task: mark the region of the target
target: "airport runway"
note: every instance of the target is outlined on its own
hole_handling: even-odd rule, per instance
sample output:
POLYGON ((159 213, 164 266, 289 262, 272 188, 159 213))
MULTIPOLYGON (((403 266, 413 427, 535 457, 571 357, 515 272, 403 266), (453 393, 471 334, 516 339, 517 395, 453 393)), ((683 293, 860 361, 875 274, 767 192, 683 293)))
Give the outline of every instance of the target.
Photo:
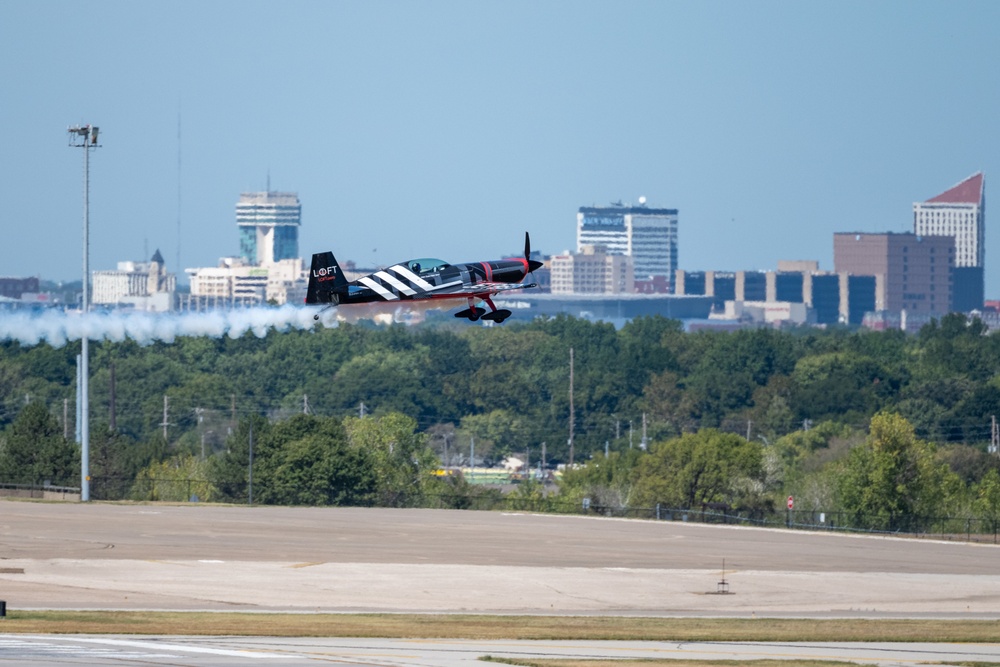
POLYGON ((410 509, 312 508, 44 503, 0 501, 0 596, 11 609, 152 609, 175 610, 455 612, 558 614, 769 616, 850 616, 994 618, 1000 613, 1000 548, 988 545, 588 517, 410 509), (723 576, 731 594, 717 595, 723 576))
MULTIPOLYGON (((453 612, 669 616, 920 617, 995 618, 1000 614, 1000 549, 987 545, 597 518, 454 511, 37 503, 0 501, 0 596, 11 609, 236 610, 262 612, 453 612), (729 595, 716 594, 723 576, 729 586, 729 595)), ((313 664, 472 667, 484 655, 518 658, 534 657, 843 660, 889 666, 968 662, 1000 662, 1000 644, 705 643, 565 641, 493 641, 317 638, 0 635, 0 667, 82 665, 224 667, 252 664, 309 666, 313 664)))
POLYGON ((749 661, 767 659, 792 660, 834 660, 883 665, 906 666, 1000 662, 999 644, 774 643, 558 641, 511 641, 307 638, 242 638, 110 636, 0 636, 0 666, 62 667, 66 665, 162 666, 233 667, 258 664, 263 666, 284 667, 330 664, 363 667, 404 665, 414 667, 482 667, 481 656, 515 659, 665 659, 749 661))

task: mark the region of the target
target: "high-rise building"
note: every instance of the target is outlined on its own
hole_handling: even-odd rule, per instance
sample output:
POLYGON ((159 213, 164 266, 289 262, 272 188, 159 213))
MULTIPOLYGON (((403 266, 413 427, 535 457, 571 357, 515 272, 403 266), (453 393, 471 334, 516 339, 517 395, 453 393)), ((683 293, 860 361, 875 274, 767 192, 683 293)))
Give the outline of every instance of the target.
POLYGON ((678 209, 647 208, 643 197, 638 206, 628 206, 618 203, 605 207, 580 207, 577 217, 577 252, 582 252, 585 246, 601 246, 611 255, 624 255, 632 257, 634 276, 635 281, 650 281, 661 278, 666 289, 670 290, 678 264, 678 209))
POLYGON ((240 256, 247 262, 254 264, 268 264, 287 259, 295 259, 299 257, 298 244, 298 234, 301 221, 301 206, 297 193, 291 193, 267 191, 263 192, 242 193, 236 208, 236 215, 240 238, 240 256))
POLYGON ((979 171, 948 190, 926 201, 913 204, 914 220, 914 233, 921 236, 954 236, 955 248, 955 262, 953 290, 953 310, 960 312, 982 309, 984 301, 985 215, 985 181, 983 173, 979 171))
POLYGON ((952 292, 955 246, 955 238, 950 236, 920 236, 910 233, 835 233, 834 238, 834 263, 836 273, 875 276, 875 310, 893 313, 906 312, 911 315, 930 317, 943 315, 952 311, 952 292))

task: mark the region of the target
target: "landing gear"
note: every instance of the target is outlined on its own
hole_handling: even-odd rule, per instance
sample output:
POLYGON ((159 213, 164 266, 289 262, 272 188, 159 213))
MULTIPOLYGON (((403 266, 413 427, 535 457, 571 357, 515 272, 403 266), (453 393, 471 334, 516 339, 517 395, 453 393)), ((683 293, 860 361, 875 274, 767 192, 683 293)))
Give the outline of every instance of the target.
POLYGON ((501 323, 506 319, 511 316, 512 312, 506 309, 498 309, 492 301, 490 297, 487 296, 482 299, 491 309, 488 314, 484 308, 474 306, 474 298, 468 297, 469 308, 465 309, 454 314, 455 317, 466 318, 473 322, 480 319, 497 323, 501 323))
POLYGON ((327 311, 333 308, 335 304, 326 306, 318 312, 313 317, 314 321, 318 321, 321 319, 321 315, 327 311))
POLYGON ((453 313, 456 318, 466 318, 473 322, 487 317, 485 309, 478 307, 472 307, 453 313))
POLYGON ((495 322, 499 324, 509 317, 513 313, 509 310, 505 309, 499 309, 483 315, 481 319, 495 322))

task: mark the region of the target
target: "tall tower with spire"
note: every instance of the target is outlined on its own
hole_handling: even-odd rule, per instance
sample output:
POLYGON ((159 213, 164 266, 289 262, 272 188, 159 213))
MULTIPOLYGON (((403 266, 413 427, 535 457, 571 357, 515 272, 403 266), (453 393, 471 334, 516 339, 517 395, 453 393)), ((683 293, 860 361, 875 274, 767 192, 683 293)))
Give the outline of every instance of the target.
POLYGON ((914 233, 920 236, 952 236, 955 242, 955 252, 952 309, 960 313, 983 308, 985 284, 984 278, 985 242, 985 180, 983 172, 977 172, 944 192, 926 201, 913 204, 914 218, 914 233))
POLYGON ((236 207, 236 215, 240 236, 240 254, 243 259, 252 264, 270 264, 286 259, 295 259, 299 257, 298 244, 298 234, 301 221, 301 206, 297 193, 268 191, 262 192, 242 193, 236 207))

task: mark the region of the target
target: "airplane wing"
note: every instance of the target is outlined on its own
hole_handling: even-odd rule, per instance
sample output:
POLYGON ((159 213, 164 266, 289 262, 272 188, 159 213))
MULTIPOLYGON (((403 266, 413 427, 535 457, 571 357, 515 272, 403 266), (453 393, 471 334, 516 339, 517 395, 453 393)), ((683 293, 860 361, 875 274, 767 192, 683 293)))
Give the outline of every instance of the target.
POLYGON ((453 299, 457 297, 477 297, 490 296, 505 291, 535 287, 536 283, 515 283, 481 282, 470 285, 458 282, 448 285, 442 285, 433 291, 422 294, 420 298, 443 299, 453 299))

